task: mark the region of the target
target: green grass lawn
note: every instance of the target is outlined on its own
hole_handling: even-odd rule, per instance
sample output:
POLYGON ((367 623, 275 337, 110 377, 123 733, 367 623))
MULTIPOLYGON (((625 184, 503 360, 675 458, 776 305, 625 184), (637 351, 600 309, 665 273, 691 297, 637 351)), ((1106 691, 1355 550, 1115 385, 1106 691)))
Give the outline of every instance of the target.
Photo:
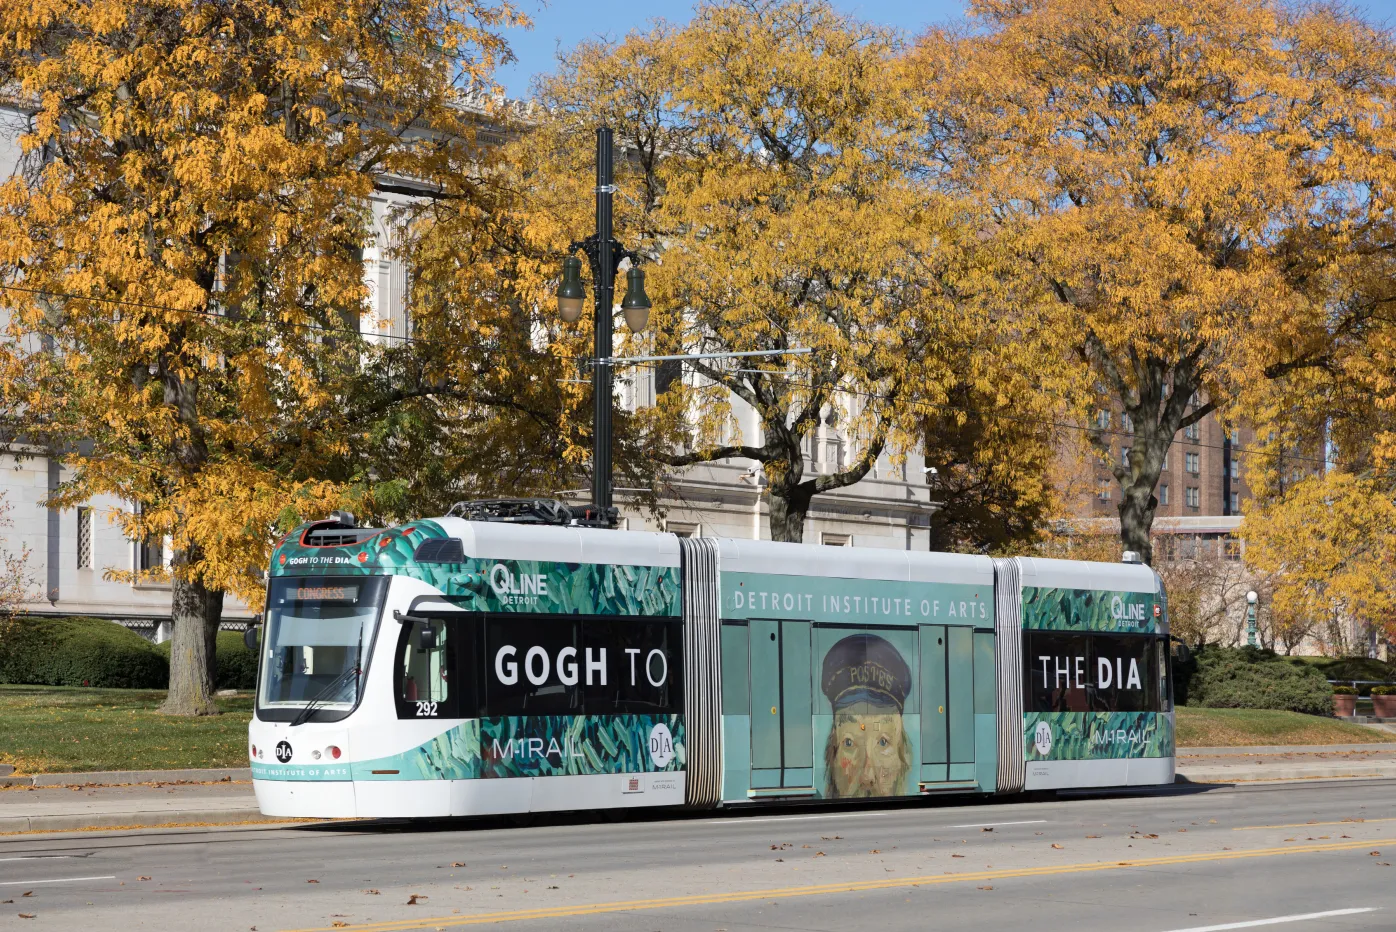
POLYGON ((13 764, 19 774, 121 770, 148 770, 247 766, 247 732, 252 703, 251 695, 218 699, 223 715, 195 718, 169 717, 154 712, 164 697, 164 691, 155 691, 39 686, 0 686, 0 763, 13 764))
POLYGON ((1396 741, 1396 735, 1333 719, 1284 711, 1178 707, 1176 711, 1176 739, 1178 747, 1217 747, 1283 745, 1318 745, 1372 743, 1396 741))

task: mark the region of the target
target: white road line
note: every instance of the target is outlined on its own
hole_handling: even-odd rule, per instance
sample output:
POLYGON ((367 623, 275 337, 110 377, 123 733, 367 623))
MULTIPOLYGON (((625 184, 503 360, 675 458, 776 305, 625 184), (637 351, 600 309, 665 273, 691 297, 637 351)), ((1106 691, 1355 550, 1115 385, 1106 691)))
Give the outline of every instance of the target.
POLYGON ((766 822, 778 822, 808 820, 818 820, 868 817, 880 814, 876 812, 868 812, 866 813, 853 813, 818 815, 765 817, 751 818, 737 818, 706 820, 699 824, 718 825, 731 825, 766 822))
POLYGON ((1176 930, 1171 932, 1224 932, 1224 930, 1231 930, 1326 918, 1366 913, 1375 911, 1380 908, 1347 908, 1335 910, 1262 919, 1176 930))
POLYGON ((1025 820, 1023 821, 1016 821, 993 823, 985 823, 948 826, 952 828, 958 829, 969 828, 996 827, 1005 826, 1035 824, 1044 824, 1049 820, 1025 820))
POLYGON ((105 875, 103 876, 77 877, 73 878, 44 879, 23 881, 16 881, 0 882, 0 886, 24 886, 59 883, 104 880, 115 879, 115 875, 105 875))
POLYGON ((46 860, 69 859, 76 858, 80 856, 51 855, 33 855, 29 856, 22 856, 16 857, 0 858, 0 862, 4 862, 26 860, 46 860))

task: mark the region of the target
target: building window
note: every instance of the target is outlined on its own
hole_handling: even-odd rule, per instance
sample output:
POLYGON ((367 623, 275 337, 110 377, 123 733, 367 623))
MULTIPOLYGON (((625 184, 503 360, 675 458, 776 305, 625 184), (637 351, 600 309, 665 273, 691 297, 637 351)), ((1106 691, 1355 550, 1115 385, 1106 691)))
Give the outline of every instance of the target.
POLYGON ((1164 471, 1168 470, 1168 455, 1165 451, 1161 464, 1161 470, 1164 471))
POLYGON ((1233 477, 1239 477, 1240 468, 1239 467, 1239 459, 1234 457, 1230 461, 1230 475, 1233 477))
POLYGON ((846 547, 851 546, 851 539, 850 535, 826 533, 821 534, 821 544, 827 546, 846 547))
POLYGON ((1102 430, 1109 430, 1111 421, 1111 412, 1107 410, 1102 409, 1097 411, 1095 421, 1097 429, 1102 430))
POLYGON ((1233 562, 1237 562, 1241 559, 1242 551, 1241 541, 1227 538, 1223 545, 1223 555, 1225 560, 1233 562))
POLYGON ((673 522, 665 522, 665 529, 666 531, 680 538, 694 538, 700 536, 698 525, 689 523, 673 522))
POLYGON ((1132 433, 1134 432, 1134 426, 1132 418, 1129 414, 1125 413, 1121 417, 1121 424, 1122 428, 1125 432, 1132 433))
POLYGON ((1121 450, 1121 465, 1127 468, 1130 463, 1131 448, 1127 447, 1123 447, 1121 450))
POLYGON ((1106 502, 1111 500, 1112 494, 1112 484, 1110 479, 1098 479, 1097 488, 1097 497, 1099 501, 1106 502))
POLYGON ((1189 441, 1197 442, 1200 438, 1200 423, 1195 422, 1186 426, 1183 430, 1184 435, 1189 441))
POLYGON ((1233 490, 1230 494, 1230 510, 1233 515, 1239 514, 1239 493, 1233 490))
POLYGON ((1240 432, 1238 428, 1232 428, 1230 434, 1231 442, 1236 445, 1240 445, 1240 432))
POLYGON ((1197 487, 1188 487, 1186 490, 1186 503, 1188 507, 1196 508, 1200 507, 1200 489, 1197 487))
POLYGON ((1162 484, 1159 488, 1159 494, 1158 498, 1160 504, 1165 505, 1169 504, 1169 488, 1168 484, 1162 484))
POLYGON ((92 518, 92 509, 88 507, 77 507, 77 531, 76 535, 77 549, 76 561, 78 569, 91 569, 93 565, 92 518))
POLYGON ((162 569, 164 565, 164 544, 163 539, 158 537, 153 540, 143 541, 137 544, 138 571, 143 573, 156 571, 162 569))
POLYGON ((1186 471, 1194 475, 1200 474, 1200 454, 1190 452, 1185 454, 1185 465, 1186 471))

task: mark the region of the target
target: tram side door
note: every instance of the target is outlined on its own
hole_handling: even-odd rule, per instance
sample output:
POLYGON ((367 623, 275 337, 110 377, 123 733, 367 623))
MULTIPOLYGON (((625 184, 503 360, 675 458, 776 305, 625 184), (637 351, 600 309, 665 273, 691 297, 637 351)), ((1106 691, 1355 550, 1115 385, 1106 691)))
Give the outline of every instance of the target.
POLYGON ((920 784, 960 783, 974 780, 974 670, 973 631, 969 627, 921 625, 919 631, 921 701, 920 705, 921 745, 920 784))
POLYGON ((750 648, 749 665, 751 708, 751 786, 756 795, 805 795, 769 791, 790 790, 813 792, 813 736, 811 622, 805 621, 752 619, 749 623, 750 648))

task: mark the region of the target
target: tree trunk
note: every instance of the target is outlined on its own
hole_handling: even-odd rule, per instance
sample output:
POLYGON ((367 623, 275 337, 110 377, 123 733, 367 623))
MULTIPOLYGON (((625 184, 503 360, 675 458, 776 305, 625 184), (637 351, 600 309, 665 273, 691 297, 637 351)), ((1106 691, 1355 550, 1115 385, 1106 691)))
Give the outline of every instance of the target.
POLYGON ((772 541, 802 543, 804 525, 813 495, 802 488, 800 484, 791 486, 775 485, 769 486, 769 522, 772 541))
POLYGON ((1153 487, 1158 478, 1155 471, 1152 481, 1146 480, 1122 486, 1122 498, 1119 507, 1121 542, 1124 550, 1137 552, 1145 564, 1153 565, 1151 530, 1158 501, 1153 493, 1153 487))
POLYGON ((192 555, 184 551, 177 551, 174 558, 176 572, 172 576, 172 608, 173 630, 170 655, 170 678, 167 699, 158 709, 162 714, 191 716, 220 714, 213 697, 216 666, 215 646, 225 593, 210 589, 200 581, 182 579, 178 569, 192 562, 192 555))

